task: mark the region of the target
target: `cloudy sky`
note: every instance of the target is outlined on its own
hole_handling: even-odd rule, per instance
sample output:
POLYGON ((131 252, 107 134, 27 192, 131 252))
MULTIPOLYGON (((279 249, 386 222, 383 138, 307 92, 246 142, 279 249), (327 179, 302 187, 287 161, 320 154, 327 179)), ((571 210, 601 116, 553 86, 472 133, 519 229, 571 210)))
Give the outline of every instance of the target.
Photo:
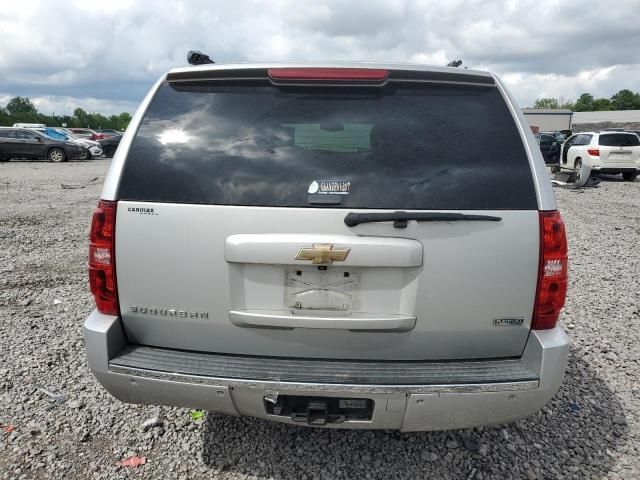
POLYGON ((441 65, 460 57, 469 68, 488 69, 502 75, 522 107, 532 105, 536 98, 552 96, 572 100, 584 91, 607 98, 624 87, 640 92, 640 0, 617 0, 613 3, 603 2, 507 0, 499 3, 480 0, 386 0, 342 1, 320 0, 221 1, 193 0, 58 0, 4 1, 0 14, 0 106, 13 95, 29 96, 43 113, 69 113, 76 107, 109 114, 133 110, 153 82, 170 67, 185 65, 188 49, 202 49, 219 62, 287 60, 361 60, 423 63, 441 65))

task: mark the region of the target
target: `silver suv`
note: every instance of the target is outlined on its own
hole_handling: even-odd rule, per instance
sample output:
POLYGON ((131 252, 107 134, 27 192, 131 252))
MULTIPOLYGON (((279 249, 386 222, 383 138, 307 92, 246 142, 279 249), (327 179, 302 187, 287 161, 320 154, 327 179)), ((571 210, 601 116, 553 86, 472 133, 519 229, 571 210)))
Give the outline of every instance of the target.
POLYGON ((566 299, 567 249, 564 228, 538 146, 517 106, 495 75, 477 71, 407 65, 348 64, 334 65, 251 64, 247 65, 209 65, 172 70, 158 81, 137 111, 112 162, 92 224, 89 260, 90 284, 97 308, 84 323, 88 362, 101 385, 124 402, 173 405, 262 418, 287 423, 332 427, 399 429, 405 431, 447 429, 503 422, 533 414, 555 394, 563 380, 569 339, 556 322, 566 299))

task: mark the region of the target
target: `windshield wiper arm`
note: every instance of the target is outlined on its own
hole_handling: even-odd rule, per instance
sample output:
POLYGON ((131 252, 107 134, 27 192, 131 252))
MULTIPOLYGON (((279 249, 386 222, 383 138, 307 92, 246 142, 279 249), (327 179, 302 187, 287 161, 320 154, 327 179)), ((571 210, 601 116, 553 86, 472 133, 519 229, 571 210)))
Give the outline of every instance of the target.
POLYGON ((393 221, 395 228, 406 228, 408 220, 415 220, 419 222, 440 222, 463 221, 488 221, 497 222, 502 220, 501 217, 485 215, 455 213, 441 212, 411 212, 398 211, 394 212, 364 213, 357 213, 351 212, 346 215, 343 222, 350 227, 356 226, 360 224, 367 223, 393 221))

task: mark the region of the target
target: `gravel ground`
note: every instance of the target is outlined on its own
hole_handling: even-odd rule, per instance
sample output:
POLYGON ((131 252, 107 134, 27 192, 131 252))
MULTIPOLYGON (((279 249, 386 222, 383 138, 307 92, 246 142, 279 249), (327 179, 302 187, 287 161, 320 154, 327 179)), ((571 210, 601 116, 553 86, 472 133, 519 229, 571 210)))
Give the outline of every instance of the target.
POLYGON ((297 428, 256 420, 210 414, 194 422, 186 409, 124 405, 101 390, 85 364, 81 323, 92 307, 85 271, 88 226, 108 165, 108 160, 72 163, 14 162, 0 165, 0 479, 53 478, 78 479, 156 478, 285 479, 454 478, 469 479, 640 478, 640 349, 640 184, 606 180, 599 187, 579 191, 555 190, 568 227, 571 259, 569 296, 562 322, 572 338, 572 348, 565 383, 556 397, 534 417, 507 425, 460 431, 411 434, 297 428), (136 468, 117 467, 117 462, 134 454, 146 457, 147 463, 136 468), (157 425, 144 430, 143 422, 160 415, 157 425))

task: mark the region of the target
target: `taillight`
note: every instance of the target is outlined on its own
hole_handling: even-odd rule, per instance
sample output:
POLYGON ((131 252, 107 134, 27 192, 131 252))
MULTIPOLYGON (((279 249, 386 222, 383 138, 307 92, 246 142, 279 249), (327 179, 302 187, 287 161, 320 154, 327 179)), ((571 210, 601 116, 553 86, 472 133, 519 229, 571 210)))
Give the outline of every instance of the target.
POLYGON ((286 67, 284 68, 273 68, 268 70, 269 76, 275 80, 281 80, 328 81, 332 80, 347 81, 383 81, 387 78, 389 71, 385 69, 355 68, 310 68, 286 67))
POLYGON ((558 211, 539 212, 540 220, 540 259, 535 307, 532 323, 532 329, 550 329, 555 327, 561 310, 565 303, 567 284, 567 241, 564 223, 558 211))
POLYGON ((599 156, 599 149, 590 148, 587 150, 589 155, 594 156, 599 156))
POLYGON ((90 232, 89 257, 89 276, 90 288, 95 300, 98 311, 104 314, 119 315, 119 311, 115 269, 115 234, 116 202, 100 200, 94 212, 90 232))

